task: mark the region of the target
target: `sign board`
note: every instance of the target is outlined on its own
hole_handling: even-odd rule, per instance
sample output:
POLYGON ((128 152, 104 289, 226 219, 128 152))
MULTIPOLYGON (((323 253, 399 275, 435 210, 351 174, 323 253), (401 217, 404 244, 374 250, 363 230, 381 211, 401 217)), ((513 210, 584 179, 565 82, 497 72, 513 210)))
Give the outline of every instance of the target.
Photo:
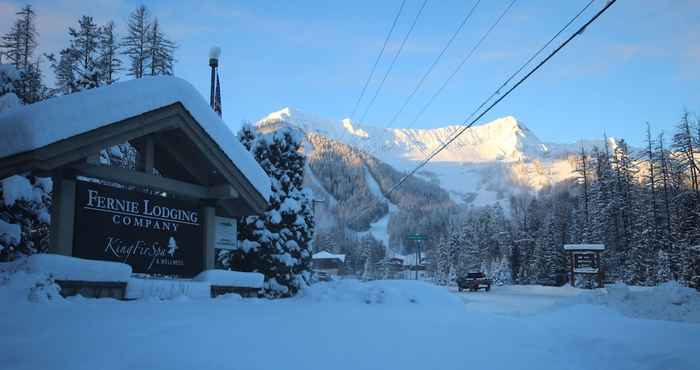
POLYGON ((594 253, 574 253, 574 269, 597 269, 598 267, 596 261, 596 257, 594 253))
POLYGON ((423 241, 427 239, 428 238, 424 235, 418 234, 409 234, 407 237, 408 240, 421 241, 423 241))
POLYGON ((200 223, 199 209, 188 202, 135 191, 130 191, 88 182, 78 181, 76 185, 75 229, 73 255, 81 258, 122 262, 131 265, 134 272, 165 275, 194 276, 203 269, 203 229, 200 223))
POLYGON ((237 248, 238 243, 237 240, 237 220, 232 218, 216 217, 215 222, 215 248, 220 249, 232 250, 237 248))

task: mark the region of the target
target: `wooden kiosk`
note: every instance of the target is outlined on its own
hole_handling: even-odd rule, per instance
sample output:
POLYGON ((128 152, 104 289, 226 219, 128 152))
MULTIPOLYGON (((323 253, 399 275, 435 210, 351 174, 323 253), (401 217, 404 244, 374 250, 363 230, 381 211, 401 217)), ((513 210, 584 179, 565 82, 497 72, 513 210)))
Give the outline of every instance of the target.
POLYGON ((562 247, 569 254, 570 266, 570 277, 571 286, 575 286, 575 278, 576 274, 580 274, 595 275, 599 289, 603 287, 603 282, 604 274, 600 262, 601 253, 605 251, 606 247, 602 244, 567 244, 562 247))
MULTIPOLYGON (((269 178, 226 125, 189 83, 172 76, 134 80, 51 99, 9 111, 0 116, 0 178, 28 173, 53 179, 53 202, 51 212, 50 253, 89 259, 129 263, 135 273, 191 277, 204 270, 215 268, 215 249, 227 247, 218 244, 217 223, 235 226, 235 218, 265 212, 270 189, 269 178), (111 166, 104 163, 104 152, 125 142, 135 149, 134 168, 111 166)), ((228 245, 237 238, 228 236, 228 245)))

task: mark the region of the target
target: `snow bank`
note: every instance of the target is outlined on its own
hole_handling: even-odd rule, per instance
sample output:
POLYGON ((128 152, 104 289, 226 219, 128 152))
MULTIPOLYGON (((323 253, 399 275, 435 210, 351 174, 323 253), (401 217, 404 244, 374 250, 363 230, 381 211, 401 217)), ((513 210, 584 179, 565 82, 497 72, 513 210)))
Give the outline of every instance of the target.
POLYGON ((60 293, 60 288, 49 275, 44 273, 30 272, 28 269, 28 258, 21 258, 12 262, 0 263, 0 303, 6 303, 13 304, 18 303, 35 302, 64 301, 60 293))
POLYGON ((184 298, 197 299, 206 299, 210 298, 210 283, 188 280, 170 279, 130 278, 127 285, 126 299, 167 300, 175 300, 184 298))
POLYGON ((382 305, 411 306, 428 306, 464 310, 464 305, 456 295, 452 294, 445 288, 418 281, 402 280, 382 280, 363 282, 353 279, 344 279, 336 281, 315 284, 303 290, 299 295, 297 299, 309 302, 321 303, 364 304, 373 305, 378 304, 382 305))
POLYGON ((10 109, 0 114, 0 158, 36 149, 69 137, 179 102, 183 105, 234 164, 248 179, 259 193, 267 200, 271 192, 269 178, 252 156, 242 145, 231 130, 211 108, 193 86, 184 80, 175 77, 159 76, 131 80, 49 99, 26 106, 10 109))
POLYGON ((83 259, 53 254, 35 254, 28 257, 26 266, 28 272, 32 273, 48 275, 57 280, 93 281, 94 282, 128 282, 132 272, 131 266, 122 263, 106 261, 100 261, 83 259))
POLYGON ((245 288, 262 288, 264 283, 264 275, 260 273, 250 272, 244 272, 224 270, 206 270, 196 275, 193 280, 200 282, 206 282, 212 285, 231 286, 245 288))
POLYGON ((593 294, 581 297, 582 302, 604 305, 616 310, 628 316, 639 318, 700 323, 700 294, 694 289, 682 286, 678 282, 672 281, 647 289, 638 289, 622 284, 611 285, 604 289, 595 290, 593 294))

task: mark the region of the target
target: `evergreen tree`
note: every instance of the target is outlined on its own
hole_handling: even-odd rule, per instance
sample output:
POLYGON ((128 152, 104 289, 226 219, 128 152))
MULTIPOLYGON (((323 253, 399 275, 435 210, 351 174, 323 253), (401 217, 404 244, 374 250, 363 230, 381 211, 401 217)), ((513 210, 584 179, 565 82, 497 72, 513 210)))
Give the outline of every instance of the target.
POLYGON ((14 79, 15 93, 23 103, 30 104, 42 100, 48 96, 48 92, 43 84, 41 70, 39 65, 40 61, 33 56, 38 44, 38 35, 35 25, 35 20, 36 14, 30 5, 26 5, 17 13, 18 17, 7 34, 3 35, 0 41, 0 54, 4 54, 9 62, 16 68, 19 73, 20 78, 14 79))
POLYGON ((80 90, 94 88, 100 86, 101 82, 101 75, 98 66, 99 57, 98 50, 100 39, 100 32, 98 27, 90 16, 82 16, 78 23, 78 29, 69 27, 70 44, 69 48, 73 56, 75 63, 73 66, 74 71, 78 78, 77 85, 80 90))
POLYGON ((122 62, 119 57, 120 51, 120 46, 118 42, 118 35, 116 34, 114 21, 107 22, 107 24, 100 28, 99 39, 97 68, 100 78, 102 84, 109 85, 117 81, 118 79, 117 75, 122 69, 122 62))
POLYGON ((148 57, 147 68, 149 75, 173 75, 174 53, 176 47, 175 43, 166 37, 161 29, 157 17, 153 22, 149 30, 147 40, 147 53, 148 57))
POLYGON ((657 283, 661 283, 666 282, 672 280, 671 261, 668 254, 663 250, 659 250, 657 254, 656 261, 656 274, 655 278, 657 283))
POLYGON ((300 151, 301 137, 291 130, 279 130, 269 133, 255 133, 251 126, 245 125, 239 135, 240 140, 252 153, 261 166, 271 178, 273 192, 270 199, 270 208, 261 216, 249 216, 239 223, 239 236, 241 248, 231 253, 230 267, 245 271, 257 271, 266 275, 266 295, 273 297, 291 296, 308 283, 310 276, 311 253, 314 225, 311 200, 311 194, 302 186, 305 158, 300 151))
MULTIPOLYGON (((0 234, 0 262, 12 260, 20 256, 45 251, 48 245, 48 232, 50 221, 49 211, 51 203, 52 179, 31 176, 16 175, 0 180, 0 223, 4 230, 15 228, 20 231, 20 236, 0 234), (6 189, 12 189, 12 194, 5 194, 6 189)), ((16 82, 23 77, 14 65, 0 64, 0 112, 20 106, 22 102, 15 94, 16 82)))
POLYGON ((148 40, 151 29, 150 18, 150 13, 144 5, 141 5, 132 12, 129 19, 127 33, 123 41, 124 53, 128 57, 129 65, 127 74, 136 78, 140 78, 145 75, 149 56, 148 52, 149 48, 148 40))
POLYGON ((80 90, 79 79, 75 72, 77 61, 77 57, 74 51, 69 48, 62 49, 58 58, 53 54, 47 54, 46 56, 49 61, 51 68, 53 69, 56 82, 55 83, 56 87, 53 91, 54 94, 59 94, 66 95, 80 90))

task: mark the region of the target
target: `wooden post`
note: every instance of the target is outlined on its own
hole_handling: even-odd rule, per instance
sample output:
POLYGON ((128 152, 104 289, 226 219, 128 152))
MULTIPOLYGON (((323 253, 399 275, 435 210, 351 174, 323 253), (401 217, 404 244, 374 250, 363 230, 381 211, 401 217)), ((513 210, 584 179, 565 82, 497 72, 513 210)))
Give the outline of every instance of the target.
POLYGON ((215 269, 215 233, 216 221, 215 208, 211 206, 205 206, 201 208, 201 222, 203 229, 203 240, 202 244, 203 256, 203 270, 215 269))
POLYGON ((51 213, 50 238, 49 250, 51 253, 71 256, 73 248, 74 220, 75 210, 75 202, 76 184, 74 179, 69 179, 65 178, 63 173, 58 173, 52 177, 53 183, 53 189, 51 213))
POLYGON ((604 275, 602 267, 600 261, 600 252, 596 252, 595 257, 596 255, 596 266, 598 270, 597 274, 597 278, 598 288, 603 288, 603 279, 604 275))
POLYGON ((571 279, 570 279, 572 288, 573 287, 575 287, 575 272, 574 274, 575 265, 574 252, 570 252, 570 263, 571 261, 570 273, 571 279))

